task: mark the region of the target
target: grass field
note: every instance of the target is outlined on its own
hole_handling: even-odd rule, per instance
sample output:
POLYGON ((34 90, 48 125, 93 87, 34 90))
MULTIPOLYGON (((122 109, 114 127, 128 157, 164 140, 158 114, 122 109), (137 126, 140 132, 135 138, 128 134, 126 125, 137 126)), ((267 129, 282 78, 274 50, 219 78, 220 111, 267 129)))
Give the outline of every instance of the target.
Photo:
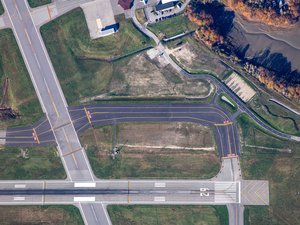
POLYGON ((4 9, 2 3, 0 1, 0 15, 2 15, 4 13, 4 9))
POLYGON ((4 147, 0 149, 0 180, 31 179, 64 179, 66 176, 61 160, 56 151, 56 147, 34 147, 30 148, 8 147, 4 147), (21 150, 25 151, 28 150, 28 159, 21 154, 21 150))
POLYGON ((81 139, 82 144, 87 149, 87 153, 95 175, 100 178, 191 178, 205 179, 215 176, 219 171, 220 167, 220 163, 213 145, 211 131, 207 128, 203 130, 202 126, 194 125, 179 125, 175 123, 150 124, 144 123, 140 124, 134 123, 132 124, 125 124, 117 125, 114 133, 113 126, 106 126, 100 127, 94 130, 91 129, 85 132, 81 139), (116 131, 116 145, 123 146, 121 154, 114 160, 111 157, 113 137, 116 131), (205 147, 210 150, 202 150, 205 147), (193 148, 188 150, 187 147, 193 148))
POLYGON ((189 20, 184 14, 181 14, 174 17, 167 19, 163 21, 148 25, 147 28, 159 37, 162 38, 166 37, 167 38, 186 32, 194 30, 198 27, 197 26, 191 22, 189 20))
MULTIPOLYGON (((4 81, 7 77, 9 79, 8 94, 8 98, 4 102, 7 107, 11 107, 15 110, 20 113, 21 117, 18 119, 5 121, 1 121, 0 128, 4 128, 8 126, 26 125, 31 124, 39 119, 43 116, 42 110, 37 97, 30 78, 26 68, 20 52, 13 34, 12 30, 8 29, 0 30, 0 82, 1 88, 4 81)), ((2 101, 2 90, 0 96, 0 101, 2 101)))
POLYGON ((278 139, 267 134, 261 131, 247 116, 243 115, 238 118, 239 126, 242 130, 241 147, 242 145, 241 164, 244 179, 265 179, 269 180, 270 194, 270 207, 264 207, 254 206, 252 207, 246 207, 245 215, 246 225, 268 225, 291 224, 300 224, 300 196, 299 192, 300 176, 300 144, 298 143, 278 139), (292 153, 287 153, 289 148, 292 153))
POLYGON ((135 12, 135 14, 137 18, 137 19, 141 24, 145 24, 143 23, 147 22, 146 15, 145 17, 144 9, 137 9, 135 12))
POLYGON ((107 207, 111 220, 113 225, 164 225, 168 224, 177 225, 186 225, 190 224, 207 225, 228 225, 228 214, 226 206, 218 206, 214 207, 210 206, 145 206, 147 205, 139 206, 119 206, 113 205, 107 207))
POLYGON ((105 60, 122 55, 125 55, 140 49, 151 46, 152 42, 135 28, 130 20, 126 20, 120 17, 116 19, 120 24, 120 28, 118 32, 112 35, 94 40, 90 39, 88 30, 83 13, 81 9, 76 9, 45 25, 41 29, 42 35, 46 45, 53 64, 69 104, 73 104, 81 98, 95 95, 105 91, 112 77, 114 70, 112 63, 105 62, 105 60))
POLYGON ((51 0, 28 0, 28 2, 31 8, 32 6, 32 8, 36 7, 51 3, 53 1, 51 0))
POLYGON ((84 223, 81 217, 79 209, 74 206, 68 205, 64 206, 0 206, 0 217, 1 225, 60 225, 83 225, 84 223))
POLYGON ((226 94, 225 93, 221 93, 218 97, 217 101, 219 105, 223 106, 226 109, 232 113, 236 112, 238 108, 238 107, 231 97, 230 97, 226 94), (222 97, 226 97, 226 98, 229 102, 225 101, 227 100, 222 99, 222 97))
POLYGON ((256 98, 252 100, 250 105, 257 114, 262 117, 265 121, 278 130, 288 133, 296 135, 300 135, 300 118, 299 116, 280 106, 275 103, 268 100, 270 98, 263 94, 259 94, 256 98))

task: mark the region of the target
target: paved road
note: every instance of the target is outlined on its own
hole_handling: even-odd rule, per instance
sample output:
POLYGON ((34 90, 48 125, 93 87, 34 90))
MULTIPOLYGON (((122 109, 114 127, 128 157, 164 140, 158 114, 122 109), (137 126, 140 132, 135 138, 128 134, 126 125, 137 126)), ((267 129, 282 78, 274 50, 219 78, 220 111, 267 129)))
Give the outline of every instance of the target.
POLYGON ((215 130, 215 138, 220 157, 236 155, 239 155, 239 145, 237 128, 233 122, 229 120, 229 115, 224 112, 221 108, 211 104, 99 104, 95 105, 69 107, 69 111, 76 130, 79 134, 86 129, 94 125, 98 125, 113 124, 125 122, 191 122, 209 126, 215 130))
MULTIPOLYGON (((89 163, 85 154, 79 141, 71 120, 67 108, 67 104, 53 68, 41 37, 34 24, 26 1, 2 0, 3 4, 12 24, 14 33, 32 81, 40 102, 51 126, 55 140, 58 145, 58 148, 69 179, 76 180, 93 180, 93 175, 89 163), (72 153, 75 149, 76 153, 72 153)), ((27 142, 29 138, 26 134, 24 138, 20 138, 19 141, 23 140, 27 142)), ((53 141, 53 137, 49 133, 49 142, 53 141)), ((44 135, 41 139, 41 141, 44 145, 44 135)))
MULTIPOLYGON (((103 125, 127 122, 192 122, 211 127, 214 131, 217 148, 220 157, 235 156, 239 155, 240 151, 237 128, 235 124, 229 120, 230 116, 220 108, 212 104, 96 104, 98 105, 76 106, 68 107, 70 115, 76 131, 79 134, 85 130, 95 125, 103 125)), ((34 146, 52 144, 56 143, 50 125, 46 119, 43 119, 31 127, 20 127, 6 130, 6 145, 17 146, 34 146)), ((74 149, 74 153, 81 149, 74 149)))
POLYGON ((88 203, 115 204, 193 204, 197 205, 202 204, 216 204, 241 203, 240 188, 241 182, 229 181, 220 181, 170 180, 104 180, 89 183, 61 181, 11 181, 0 181, 0 205, 29 204, 65 204, 88 203))

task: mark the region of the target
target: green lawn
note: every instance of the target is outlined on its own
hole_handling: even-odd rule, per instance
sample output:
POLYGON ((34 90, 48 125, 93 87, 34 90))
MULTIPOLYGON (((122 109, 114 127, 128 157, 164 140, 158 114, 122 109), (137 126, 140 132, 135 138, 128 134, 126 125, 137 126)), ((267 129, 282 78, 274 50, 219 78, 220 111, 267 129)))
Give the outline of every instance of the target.
POLYGON ((239 126, 242 130, 241 146, 242 148, 241 161, 241 165, 244 179, 265 179, 269 180, 270 194, 270 206, 256 206, 246 207, 245 215, 246 225, 268 225, 291 224, 300 224, 300 197, 299 193, 300 175, 300 144, 298 143, 278 139, 267 134, 262 131, 245 115, 241 115, 238 119, 239 126), (282 152, 286 149, 291 149, 292 153, 281 152, 277 150, 280 148, 282 152), (267 147, 264 149, 260 147, 267 147))
POLYGON ((220 105, 232 113, 236 112, 238 108, 236 103, 235 103, 233 99, 226 94, 225 93, 221 93, 218 97, 217 101, 219 105, 220 105), (227 101, 224 99, 221 98, 224 97, 229 101, 227 101))
POLYGON ((4 9, 2 3, 0 1, 0 15, 2 15, 4 13, 4 9))
POLYGON ((145 205, 139 206, 135 205, 125 206, 119 206, 113 205, 107 207, 109 215, 111 219, 113 225, 164 225, 168 224, 177 225, 190 225, 194 224, 203 225, 228 225, 228 214, 226 206, 218 206, 214 207, 210 206, 151 206, 145 205))
POLYGON ((51 0, 28 0, 28 2, 31 8, 32 6, 32 8, 36 7, 51 3, 53 1, 51 0))
MULTIPOLYGON (((8 97, 5 102, 6 107, 11 107, 15 110, 20 113, 21 117, 18 119, 5 121, 1 121, 0 128, 4 128, 8 126, 26 125, 31 124, 39 119, 43 116, 43 113, 34 89, 29 75, 26 68, 12 31, 11 29, 0 30, 0 82, 1 88, 6 78, 10 79, 9 80, 8 93, 8 97)), ((0 96, 0 100, 2 100, 2 90, 0 96)))
MULTIPOLYGON (((219 172, 220 166, 219 160, 215 151, 210 151, 174 149, 169 149, 165 148, 159 149, 154 149, 150 148, 146 149, 141 147, 135 148, 130 148, 124 147, 121 154, 114 160, 111 157, 113 134, 113 126, 103 126, 95 129, 91 129, 85 132, 81 138, 82 145, 86 146, 87 154, 94 172, 96 176, 102 179, 109 178, 166 178, 180 178, 185 179, 189 178, 200 179, 207 179, 213 177, 219 172)), ((138 142, 142 139, 147 136, 134 125, 127 126, 127 129, 123 129, 121 124, 116 128, 119 133, 122 128, 122 135, 117 134, 117 139, 122 143, 127 142, 134 145, 137 143, 140 147, 142 145, 159 146, 152 142, 138 142), (128 138, 126 134, 131 130, 131 134, 128 138)), ((152 128, 145 126, 145 130, 149 133, 149 139, 153 139, 154 135, 163 136, 167 132, 159 132, 153 135, 152 128)), ((166 141, 159 144, 164 146, 174 144, 173 141, 166 141)), ((200 142, 210 142, 207 140, 199 140, 199 147, 202 147, 200 142)), ((188 136, 188 139, 195 135, 188 136)), ((187 132, 183 130, 177 132, 187 132)), ((208 136, 211 140, 212 135, 208 136)), ((156 141, 161 138, 157 137, 156 141)), ((206 135, 204 132, 202 136, 206 135)))
POLYGON ((79 209, 74 206, 68 205, 61 206, 55 205, 51 206, 0 206, 0 217, 1 225, 39 225, 43 224, 52 225, 83 225, 84 223, 81 217, 79 209))
POLYGON ((174 17, 152 24, 151 24, 146 27, 158 36, 162 38, 165 37, 169 38, 170 37, 183 33, 183 32, 195 30, 197 26, 191 22, 189 20, 184 14, 181 14, 174 17))
POLYGON ((82 9, 76 9, 45 25, 41 29, 42 35, 49 53, 51 59, 69 104, 76 103, 80 98, 97 95, 106 90, 107 86, 112 78, 113 68, 112 63, 105 62, 106 60, 133 52, 146 47, 151 46, 152 42, 135 28, 130 20, 126 20, 122 17, 117 18, 120 24, 120 28, 118 32, 112 35, 91 41, 82 9))
POLYGON ((0 150, 0 180, 29 179, 64 179, 66 176, 64 169, 55 147, 35 147, 29 148, 9 147, 5 147, 0 150), (22 157, 21 153, 21 149, 25 151, 28 150, 28 158, 22 157))
POLYGON ((275 128, 283 132, 292 134, 296 135, 300 135, 300 118, 299 116, 280 106, 275 103, 268 100, 269 98, 270 97, 263 94, 259 94, 251 101, 250 105, 253 110, 268 123, 275 128))

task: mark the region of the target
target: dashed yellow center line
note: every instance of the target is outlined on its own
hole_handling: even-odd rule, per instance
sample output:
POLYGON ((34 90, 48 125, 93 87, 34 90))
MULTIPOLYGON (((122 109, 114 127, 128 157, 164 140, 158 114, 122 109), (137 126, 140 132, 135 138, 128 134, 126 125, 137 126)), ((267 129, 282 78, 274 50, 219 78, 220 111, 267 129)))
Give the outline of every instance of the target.
POLYGON ((230 154, 231 156, 232 154, 231 147, 230 136, 228 126, 226 127, 228 139, 228 146, 230 154))
POLYGON ((49 17, 49 20, 53 19, 52 18, 51 14, 51 10, 49 6, 50 5, 47 5, 47 9, 49 17))

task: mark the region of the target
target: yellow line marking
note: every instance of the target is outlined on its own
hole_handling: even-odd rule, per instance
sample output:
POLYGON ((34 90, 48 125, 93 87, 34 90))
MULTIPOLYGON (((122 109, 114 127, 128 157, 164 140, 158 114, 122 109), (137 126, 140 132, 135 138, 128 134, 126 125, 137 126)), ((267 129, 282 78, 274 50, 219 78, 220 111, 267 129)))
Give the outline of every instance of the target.
POLYGON ((72 154, 72 157, 74 161, 76 167, 78 170, 78 164, 76 158, 74 154, 72 154))
POLYGON ((71 143, 70 143, 64 128, 62 129, 66 140, 69 148, 70 148, 71 151, 72 149, 71 143))
POLYGON ((83 149, 80 148, 71 152, 65 153, 67 154, 61 155, 64 157, 70 155, 79 151, 83 149))
POLYGON ((228 139, 228 144, 230 155, 232 155, 231 145, 229 131, 228 126, 226 127, 228 139))
POLYGON ((223 157, 221 158, 225 159, 238 158, 238 156, 236 154, 235 156, 230 156, 223 157))
POLYGON ((50 21, 52 19, 51 15, 51 11, 49 7, 49 5, 47 5, 47 9, 50 21))
POLYGON ((213 124, 216 126, 228 126, 234 123, 232 122, 227 122, 229 123, 217 124, 213 124))
POLYGON ((40 143, 40 142, 37 134, 35 128, 33 128, 34 136, 36 137, 36 141, 37 141, 39 145, 40 143))
POLYGON ((92 125, 90 117, 89 118, 88 112, 85 106, 84 109, 84 110, 89 123, 92 125))
POLYGON ((244 192, 246 189, 253 181, 249 181, 247 185, 246 186, 242 188, 242 192, 244 192))
POLYGON ((261 194, 258 193, 259 189, 260 191, 261 189, 266 183, 265 181, 255 192, 256 196, 258 196, 258 197, 265 205, 269 205, 268 204, 265 200, 262 199, 261 194))
POLYGON ((46 86, 48 93, 50 97, 50 99, 51 101, 57 116, 59 117, 60 116, 57 109, 56 105, 55 105, 53 97, 51 92, 45 79, 44 78, 44 82, 46 86))
MULTIPOLYGON (((45 193, 43 193, 42 198, 42 202, 44 205, 45 201, 45 193)), ((43 180, 43 190, 45 190, 46 184, 45 180, 44 182, 43 180)))
MULTIPOLYGON (((136 108, 141 109, 147 109, 145 108, 154 109, 212 109, 217 112, 216 113, 220 115, 222 114, 222 118, 223 117, 229 120, 229 118, 224 112, 217 108, 208 106, 169 106, 145 106, 141 104, 141 106, 125 106, 107 107, 102 107, 102 105, 100 103, 99 106, 95 107, 87 107, 87 109, 126 109, 136 108)), ((76 109, 69 109, 70 113, 72 111, 78 111, 82 110, 82 108, 78 108, 76 109)), ((103 112, 97 112, 100 113, 106 113, 105 111, 103 112)), ((194 112, 195 113, 200 113, 198 112, 194 112)), ((189 112, 189 113, 193 113, 193 112, 189 112)))
POLYGON ((129 179, 128 181, 128 200, 127 198, 128 202, 129 204, 131 199, 130 198, 129 190, 130 192, 130 184, 131 186, 129 179))

